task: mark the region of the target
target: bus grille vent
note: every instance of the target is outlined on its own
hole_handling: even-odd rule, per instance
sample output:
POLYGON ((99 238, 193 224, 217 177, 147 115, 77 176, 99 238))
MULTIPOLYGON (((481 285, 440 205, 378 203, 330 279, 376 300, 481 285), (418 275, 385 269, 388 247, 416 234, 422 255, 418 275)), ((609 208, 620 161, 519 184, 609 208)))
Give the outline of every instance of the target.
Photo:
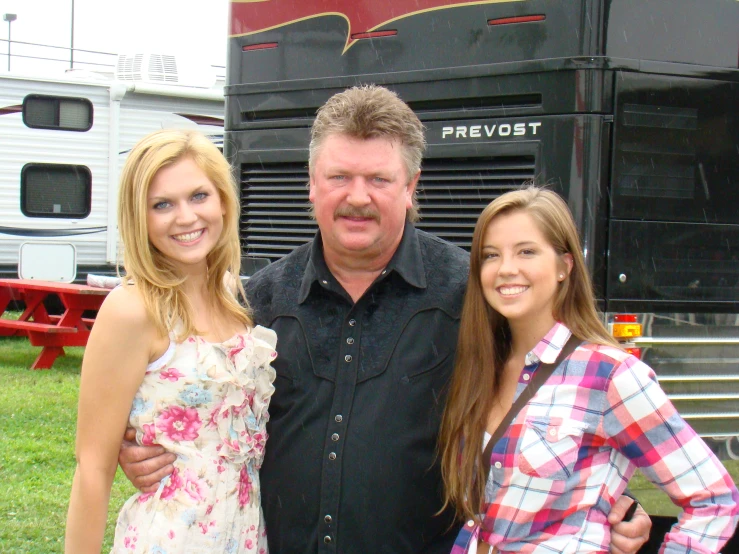
MULTIPOLYGON (((475 223, 481 211, 490 201, 504 193, 517 188, 535 178, 535 156, 498 156, 500 157, 432 158, 424 160, 418 190, 418 200, 422 217, 417 227, 469 250, 475 223)), ((244 255, 275 261, 312 238, 316 230, 315 221, 311 218, 307 187, 308 179, 307 165, 303 162, 289 163, 280 162, 271 164, 244 164, 241 168, 241 196, 242 208, 240 226, 244 255)))

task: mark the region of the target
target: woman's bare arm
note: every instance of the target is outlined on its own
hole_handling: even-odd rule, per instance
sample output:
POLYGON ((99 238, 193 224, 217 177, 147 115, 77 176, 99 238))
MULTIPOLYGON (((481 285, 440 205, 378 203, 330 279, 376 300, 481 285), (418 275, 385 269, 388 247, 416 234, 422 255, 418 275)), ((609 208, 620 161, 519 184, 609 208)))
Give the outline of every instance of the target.
POLYGON ((156 332, 149 321, 142 303, 132 288, 127 287, 114 290, 109 294, 99 312, 86 348, 82 366, 79 397, 76 448, 77 465, 73 483, 68 514, 64 551, 70 554, 99 553, 104 535, 111 487, 116 468, 121 439, 125 430, 134 396, 143 378, 156 332))

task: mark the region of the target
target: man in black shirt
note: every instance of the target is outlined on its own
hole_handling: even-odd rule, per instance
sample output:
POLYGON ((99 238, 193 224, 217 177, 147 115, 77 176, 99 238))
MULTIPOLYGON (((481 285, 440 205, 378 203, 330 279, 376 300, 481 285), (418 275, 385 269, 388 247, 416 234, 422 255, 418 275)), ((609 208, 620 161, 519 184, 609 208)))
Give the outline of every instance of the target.
MULTIPOLYGON (((256 323, 273 328, 278 336, 275 391, 270 407, 269 439, 260 477, 271 554, 449 553, 458 529, 449 510, 441 513, 441 478, 434 454, 447 383, 453 367, 460 311, 469 267, 467 252, 413 227, 417 214, 415 195, 425 143, 421 121, 395 94, 381 87, 358 87, 333 96, 319 111, 312 129, 310 149, 310 196, 319 230, 314 240, 256 274, 246 285, 256 323)), ((166 454, 144 462, 139 448, 123 448, 120 464, 138 487, 148 491, 168 471, 166 454)), ((636 552, 650 526, 643 511, 633 523, 614 527, 614 551, 636 552), (615 535, 619 530, 636 538, 615 535)))
POLYGON ((274 552, 316 552, 366 553, 395 552, 449 552, 458 528, 450 529, 450 515, 434 517, 440 506, 440 475, 433 458, 446 384, 453 368, 459 315, 467 274, 467 253, 407 224, 392 259, 381 266, 365 294, 353 300, 325 263, 322 235, 252 278, 247 291, 257 319, 277 331, 281 347, 274 366, 277 371, 276 391, 270 406, 270 441, 260 475, 270 548, 274 552))

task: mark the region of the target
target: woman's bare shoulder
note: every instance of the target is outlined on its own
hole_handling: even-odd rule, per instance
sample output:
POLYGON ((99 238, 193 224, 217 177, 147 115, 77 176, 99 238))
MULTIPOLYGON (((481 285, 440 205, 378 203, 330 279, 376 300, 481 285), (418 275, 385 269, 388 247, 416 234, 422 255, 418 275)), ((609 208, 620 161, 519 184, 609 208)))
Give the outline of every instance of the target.
POLYGON ((102 321, 104 323, 111 323, 125 327, 137 328, 143 330, 154 327, 147 311, 142 296, 134 285, 126 285, 124 284, 112 290, 107 296, 101 307, 96 319, 96 324, 102 321))
POLYGON ((147 312, 143 299, 134 286, 124 285, 111 291, 107 296, 96 317, 86 349, 83 361, 83 373, 96 376, 100 371, 124 382, 131 377, 135 385, 139 385, 147 365, 162 349, 161 343, 164 339, 160 337, 155 325, 147 312))

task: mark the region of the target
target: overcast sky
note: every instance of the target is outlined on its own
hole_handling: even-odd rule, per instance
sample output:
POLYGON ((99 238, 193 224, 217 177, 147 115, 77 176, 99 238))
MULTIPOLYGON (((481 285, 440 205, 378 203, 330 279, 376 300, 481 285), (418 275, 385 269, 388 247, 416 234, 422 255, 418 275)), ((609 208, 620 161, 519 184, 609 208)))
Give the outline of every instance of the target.
MULTIPOLYGON (((119 53, 159 53, 198 57, 210 64, 225 66, 226 55, 228 0, 74 0, 74 49, 119 53)), ((18 19, 11 23, 11 72, 61 72, 69 66, 71 34, 72 0, 0 0, 0 14, 15 13, 18 19), (14 43, 18 41, 64 47, 68 49, 39 48, 14 43), (23 58, 19 55, 62 59, 66 62, 51 62, 23 58)), ((0 72, 7 72, 8 24, 0 18, 0 72)), ((115 58, 75 52, 75 67, 94 68, 80 62, 87 61, 114 64, 115 58)))

